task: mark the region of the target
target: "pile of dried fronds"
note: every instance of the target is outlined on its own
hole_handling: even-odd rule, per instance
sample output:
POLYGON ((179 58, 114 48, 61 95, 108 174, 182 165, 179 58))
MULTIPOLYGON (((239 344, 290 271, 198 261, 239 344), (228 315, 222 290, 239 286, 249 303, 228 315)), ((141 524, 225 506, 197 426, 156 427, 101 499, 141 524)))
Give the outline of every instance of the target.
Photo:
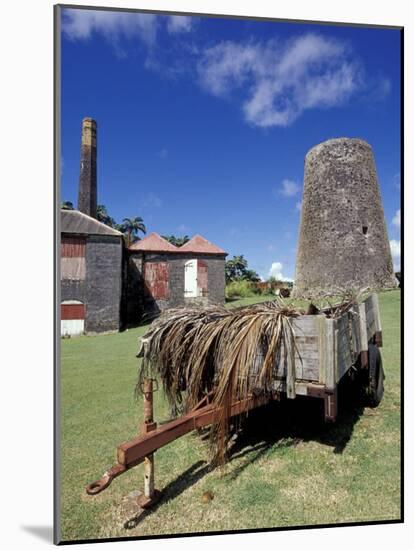
POLYGON ((370 294, 369 289, 354 290, 356 289, 348 289, 339 293, 339 291, 334 294, 326 294, 312 299, 306 313, 309 314, 323 314, 328 318, 336 319, 340 317, 350 309, 354 305, 361 301, 370 294))
POLYGON ((221 307, 169 309, 153 322, 143 340, 140 354, 143 358, 137 388, 146 376, 156 377, 161 380, 173 410, 178 411, 180 407, 187 411, 194 407, 200 399, 214 388, 213 405, 221 411, 218 421, 211 429, 211 440, 214 456, 220 462, 224 462, 229 430, 230 407, 233 402, 261 392, 265 394, 271 392, 274 387, 276 368, 294 361, 294 336, 291 319, 305 313, 278 300, 230 310, 221 307))

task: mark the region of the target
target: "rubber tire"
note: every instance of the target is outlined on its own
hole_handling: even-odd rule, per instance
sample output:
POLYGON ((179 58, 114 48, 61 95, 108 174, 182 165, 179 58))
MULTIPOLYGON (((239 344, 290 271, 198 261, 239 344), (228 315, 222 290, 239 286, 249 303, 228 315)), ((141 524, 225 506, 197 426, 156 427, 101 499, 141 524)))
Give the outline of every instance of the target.
POLYGON ((368 355, 368 387, 367 398, 368 406, 374 408, 378 406, 383 398, 384 390, 384 381, 385 377, 382 364, 382 360, 379 348, 374 344, 369 344, 368 355))

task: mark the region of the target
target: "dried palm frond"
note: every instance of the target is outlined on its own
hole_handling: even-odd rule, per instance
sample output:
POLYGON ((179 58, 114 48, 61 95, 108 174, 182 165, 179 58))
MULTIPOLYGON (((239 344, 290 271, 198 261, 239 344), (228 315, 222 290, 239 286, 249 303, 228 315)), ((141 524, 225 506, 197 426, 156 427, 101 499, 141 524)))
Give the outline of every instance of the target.
POLYGON ((169 309, 153 322, 142 341, 140 354, 143 358, 137 388, 146 376, 159 376, 173 410, 182 406, 188 411, 197 404, 202 397, 214 388, 213 405, 220 413, 211 430, 211 443, 214 456, 220 462, 224 462, 228 436, 231 405, 234 401, 250 397, 254 393, 270 393, 274 388, 277 368, 281 365, 294 364, 294 336, 291 319, 305 312, 287 305, 281 299, 230 310, 221 307, 211 306, 204 309, 194 308, 169 309))

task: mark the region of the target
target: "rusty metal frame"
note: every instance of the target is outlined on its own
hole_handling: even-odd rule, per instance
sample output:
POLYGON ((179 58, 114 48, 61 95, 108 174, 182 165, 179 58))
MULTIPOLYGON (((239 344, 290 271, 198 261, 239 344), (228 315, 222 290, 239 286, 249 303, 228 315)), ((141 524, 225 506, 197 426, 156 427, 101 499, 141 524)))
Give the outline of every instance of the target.
MULTIPOLYGON (((115 477, 144 462, 145 458, 164 446, 189 432, 209 425, 218 421, 222 412, 222 408, 214 408, 210 401, 211 394, 207 394, 194 409, 187 414, 177 419, 167 423, 159 427, 151 425, 150 430, 148 425, 143 433, 130 441, 121 444, 117 449, 117 464, 105 472, 101 478, 86 487, 86 492, 90 495, 95 495, 107 488, 115 477)), ((235 402, 231 405, 230 416, 235 416, 266 404, 279 397, 276 391, 275 393, 249 397, 235 402)))
POLYGON ((309 384, 307 387, 307 395, 313 397, 320 398, 324 399, 324 418, 326 422, 335 422, 337 418, 337 413, 338 409, 337 402, 337 388, 330 389, 323 385, 309 384))

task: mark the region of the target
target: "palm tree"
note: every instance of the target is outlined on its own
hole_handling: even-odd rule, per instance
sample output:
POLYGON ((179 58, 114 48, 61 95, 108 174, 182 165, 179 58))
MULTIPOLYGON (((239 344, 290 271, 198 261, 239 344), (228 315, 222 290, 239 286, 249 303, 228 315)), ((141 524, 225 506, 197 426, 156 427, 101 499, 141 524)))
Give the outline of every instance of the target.
POLYGON ((61 204, 61 209, 70 210, 74 210, 74 207, 72 202, 70 201, 63 201, 61 204))
POLYGON ((186 235, 182 237, 177 237, 173 235, 163 235, 162 237, 169 242, 175 246, 179 247, 182 246, 190 240, 188 236, 189 235, 186 235))
POLYGON ((128 248, 131 245, 132 237, 135 237, 134 240, 139 240, 138 232, 143 232, 141 233, 146 234, 146 228, 141 217, 136 217, 134 218, 124 218, 123 223, 121 227, 121 231, 127 234, 127 244, 128 248))
POLYGON ((238 256, 233 256, 233 258, 226 261, 225 267, 226 275, 226 281, 229 282, 235 280, 239 280, 243 278, 246 273, 247 268, 248 264, 246 260, 242 254, 238 256))
POLYGON ((105 205, 103 205, 99 204, 98 206, 97 204, 97 220, 111 227, 116 228, 116 224, 117 225, 115 221, 108 213, 105 205))

